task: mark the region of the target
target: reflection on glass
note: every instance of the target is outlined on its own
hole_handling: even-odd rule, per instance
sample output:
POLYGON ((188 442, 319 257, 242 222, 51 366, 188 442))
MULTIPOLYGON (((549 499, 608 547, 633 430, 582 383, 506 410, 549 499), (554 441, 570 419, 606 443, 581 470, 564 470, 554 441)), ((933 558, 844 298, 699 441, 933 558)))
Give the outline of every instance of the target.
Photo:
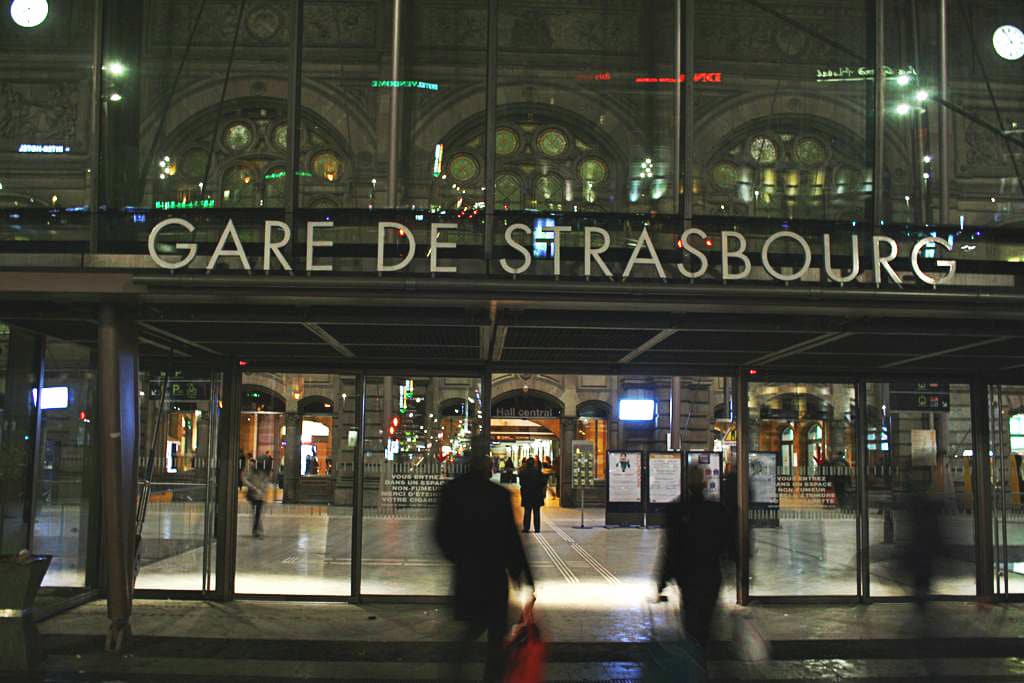
MULTIPOLYGON (((751 383, 749 394, 749 440, 752 458, 774 458, 775 484, 752 488, 750 519, 751 532, 750 595, 855 595, 857 591, 856 500, 856 439, 853 421, 855 412, 852 384, 785 384, 751 383), (773 488, 777 503, 763 492, 773 488)), ((763 466, 759 471, 772 472, 763 466)))

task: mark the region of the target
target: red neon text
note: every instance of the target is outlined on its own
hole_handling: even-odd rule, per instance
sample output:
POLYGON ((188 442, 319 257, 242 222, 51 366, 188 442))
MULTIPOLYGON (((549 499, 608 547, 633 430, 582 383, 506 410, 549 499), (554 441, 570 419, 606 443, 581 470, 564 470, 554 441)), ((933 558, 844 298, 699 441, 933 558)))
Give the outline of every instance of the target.
MULTIPOLYGON (((686 74, 680 74, 678 78, 668 77, 635 77, 634 82, 639 84, 658 83, 668 83, 685 82, 686 78, 686 74)), ((722 83, 722 72, 699 72, 694 74, 693 82, 698 83, 722 83)))

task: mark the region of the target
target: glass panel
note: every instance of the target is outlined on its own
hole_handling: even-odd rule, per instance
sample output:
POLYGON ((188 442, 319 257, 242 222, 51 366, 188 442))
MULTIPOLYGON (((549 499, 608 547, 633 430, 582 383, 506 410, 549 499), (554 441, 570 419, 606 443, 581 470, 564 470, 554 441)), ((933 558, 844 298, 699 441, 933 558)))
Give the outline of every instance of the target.
POLYGON ((1021 497, 1024 492, 1024 386, 993 385, 989 389, 994 418, 991 425, 993 501, 993 523, 996 594, 1024 594, 1024 502, 1021 497))
POLYGON ((871 65, 869 21, 865 3, 830 3, 814 8, 777 0, 749 4, 697 3, 694 87, 696 118, 693 196, 695 214, 784 218, 864 219, 872 186, 869 129, 866 113, 872 92, 872 80, 860 72, 871 65))
POLYGON ((140 497, 145 494, 145 481, 151 481, 141 540, 141 561, 136 587, 141 588, 176 590, 204 590, 204 558, 208 567, 212 567, 213 543, 204 548, 216 509, 213 483, 216 470, 215 422, 212 418, 211 402, 218 390, 218 384, 207 375, 177 375, 167 382, 167 399, 161 402, 163 383, 161 375, 143 373, 140 386, 146 397, 140 397, 140 419, 141 429, 139 467, 140 497))
POLYGON ((888 449, 868 449, 868 513, 872 596, 912 596, 916 594, 970 595, 975 593, 973 506, 971 467, 973 460, 969 385, 930 383, 872 383, 867 385, 867 428, 885 436, 888 449))
MULTIPOLYGON (((302 77, 302 129, 300 133, 300 206, 329 212, 337 208, 368 208, 387 206, 388 127, 391 69, 392 2, 384 0, 356 3, 318 2, 305 4, 302 77)), ((400 96, 424 97, 433 102, 444 94, 420 89, 413 86, 399 88, 400 96)), ((404 3, 403 22, 417 13, 419 3, 404 3)), ((406 162, 413 165, 430 154, 417 149, 406 162)), ((417 181, 422 184, 429 183, 429 168, 426 175, 417 173, 417 181)), ((398 76, 403 82, 414 77, 409 71, 402 71, 398 76)), ((284 134, 278 131, 277 144, 283 148, 286 143, 284 134)), ((428 80, 437 80, 437 74, 429 74, 428 80)), ((404 64, 411 67, 415 62, 405 59, 404 64)), ((450 16, 446 10, 439 14, 450 16)))
POLYGON ((464 472, 472 438, 481 433, 480 379, 418 376, 382 376, 368 379, 365 438, 364 531, 362 573, 362 592, 369 594, 446 595, 450 587, 446 562, 435 544, 433 526, 438 494, 444 483, 464 472))
MULTIPOLYGON (((750 520, 751 527, 750 592, 753 596, 857 595, 857 554, 856 531, 857 498, 855 469, 857 448, 854 424, 854 390, 851 384, 798 384, 752 383, 749 387, 749 451, 762 459, 774 456, 776 467, 777 516, 772 509, 770 489, 762 492, 756 485, 752 489, 750 520), (783 458, 793 458, 787 472, 783 458)), ((770 472, 770 467, 757 470, 770 472)))
MULTIPOLYGON (((678 198, 672 175, 675 152, 674 96, 679 74, 674 73, 675 20, 673 3, 663 0, 646 0, 630 3, 580 4, 568 14, 559 6, 536 2, 500 3, 496 179, 497 211, 536 210, 558 212, 675 212, 678 198)), ((472 154, 483 147, 484 119, 482 115, 447 138, 446 152, 472 154)), ((451 188, 448 201, 460 191, 451 188)))
POLYGON ((38 387, 40 362, 38 337, 23 330, 0 324, 0 350, 3 354, 3 374, 0 378, 3 394, 2 430, 0 430, 0 523, 0 554, 9 555, 17 553, 29 544, 29 526, 26 522, 26 506, 31 493, 28 484, 32 479, 31 468, 34 461, 36 408, 32 400, 33 390, 38 387))
POLYGON ((352 506, 352 484, 359 402, 354 377, 328 374, 246 373, 243 377, 243 400, 238 459, 239 472, 237 546, 235 586, 238 593, 344 596, 350 594, 352 506))
POLYGON ((51 340, 46 345, 45 383, 40 438, 42 445, 37 472, 35 521, 31 546, 34 552, 54 555, 43 586, 85 587, 89 550, 89 531, 96 512, 93 497, 98 490, 96 474, 97 457, 94 429, 96 417, 96 377, 93 353, 86 346, 51 340), (46 401, 47 391, 57 391, 59 400, 51 404, 46 401), (66 401, 62 399, 63 389, 67 390, 66 401))

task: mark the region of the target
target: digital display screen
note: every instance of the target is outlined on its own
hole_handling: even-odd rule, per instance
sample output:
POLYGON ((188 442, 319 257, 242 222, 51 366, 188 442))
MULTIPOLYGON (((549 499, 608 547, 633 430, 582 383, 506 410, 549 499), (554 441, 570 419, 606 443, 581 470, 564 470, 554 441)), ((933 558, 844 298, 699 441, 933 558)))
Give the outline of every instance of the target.
POLYGON ((619 404, 619 419, 625 421, 652 421, 654 417, 655 403, 653 399, 620 399, 619 404))
MULTIPOLYGON (((66 409, 69 405, 69 388, 66 386, 58 386, 54 387, 43 387, 41 399, 38 403, 39 410, 60 409, 66 409)), ((33 388, 32 393, 33 404, 37 403, 37 390, 33 388)))

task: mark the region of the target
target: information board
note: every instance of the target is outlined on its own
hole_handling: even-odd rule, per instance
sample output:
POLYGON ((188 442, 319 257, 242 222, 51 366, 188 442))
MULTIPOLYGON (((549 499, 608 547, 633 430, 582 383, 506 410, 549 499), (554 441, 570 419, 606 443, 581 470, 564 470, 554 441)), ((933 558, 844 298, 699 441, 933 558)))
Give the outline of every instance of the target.
POLYGON ((749 457, 750 503, 750 513, 749 518, 751 527, 757 528, 766 527, 777 527, 779 523, 778 513, 779 509, 779 485, 778 470, 779 454, 775 452, 750 452, 749 457))
POLYGON ((644 473, 643 468, 644 459, 640 451, 609 451, 605 463, 605 478, 607 489, 607 502, 605 506, 605 523, 609 526, 638 526, 644 523, 643 494, 644 473))
POLYGON ((595 481, 595 450, 593 442, 582 440, 572 440, 572 487, 593 486, 595 481))
POLYGON ((682 495, 682 459, 680 453, 665 452, 659 453, 655 452, 649 454, 648 467, 648 480, 649 502, 653 504, 665 504, 673 502, 682 495))
POLYGON ((704 500, 720 501, 721 495, 721 453, 705 451, 687 451, 687 467, 696 468, 702 472, 704 483, 704 500))
POLYGON ((950 390, 948 384, 932 383, 890 383, 889 388, 889 412, 911 411, 948 412, 950 407, 950 390))
POLYGON ((610 472, 608 476, 609 488, 608 502, 621 503, 642 503, 642 468, 640 452, 619 452, 614 454, 610 453, 608 459, 610 472))

